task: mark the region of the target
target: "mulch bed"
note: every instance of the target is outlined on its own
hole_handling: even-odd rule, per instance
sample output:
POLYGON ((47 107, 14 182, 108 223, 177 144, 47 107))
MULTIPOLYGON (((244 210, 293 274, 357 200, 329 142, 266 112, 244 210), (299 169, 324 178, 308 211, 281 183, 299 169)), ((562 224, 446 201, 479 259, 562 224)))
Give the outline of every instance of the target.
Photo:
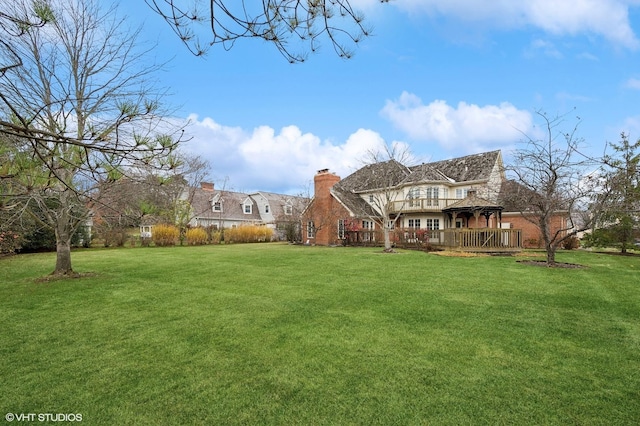
POLYGON ((586 266, 577 264, 557 262, 552 265, 548 265, 546 261, 542 260, 521 260, 516 262, 527 265, 543 267, 556 268, 578 269, 583 268, 587 268, 586 266))

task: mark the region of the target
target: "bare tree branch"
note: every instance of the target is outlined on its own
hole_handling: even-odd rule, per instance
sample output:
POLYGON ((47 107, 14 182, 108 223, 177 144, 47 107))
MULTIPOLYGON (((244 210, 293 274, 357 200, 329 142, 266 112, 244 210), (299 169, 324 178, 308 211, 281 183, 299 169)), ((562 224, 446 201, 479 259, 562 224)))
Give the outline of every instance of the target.
MULTIPOLYGON (((261 39, 273 44, 288 61, 293 63, 306 61, 306 49, 315 53, 320 46, 320 40, 324 38, 328 39, 336 54, 342 58, 350 58, 353 54, 350 47, 358 44, 362 38, 371 35, 371 29, 365 26, 363 15, 352 7, 349 0, 241 0, 237 1, 221 0, 210 0, 210 2, 169 0, 144 0, 148 5, 166 21, 174 32, 193 54, 199 56, 205 54, 209 48, 215 45, 221 45, 227 50, 231 49, 237 40, 249 38, 261 39), (197 31, 198 27, 206 27, 208 41, 203 42, 197 31), (299 50, 291 44, 306 45, 304 50, 299 50)), ((389 0, 379 0, 384 3, 389 0)))

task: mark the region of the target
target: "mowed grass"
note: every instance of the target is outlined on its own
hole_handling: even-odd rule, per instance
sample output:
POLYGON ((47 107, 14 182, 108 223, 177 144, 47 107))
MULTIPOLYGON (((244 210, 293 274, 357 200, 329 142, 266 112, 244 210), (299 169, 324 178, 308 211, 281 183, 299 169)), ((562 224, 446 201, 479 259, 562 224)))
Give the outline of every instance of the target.
POLYGON ((72 280, 39 283, 34 280, 53 270, 53 254, 24 255, 0 260, 0 415, 7 413, 82 413, 82 424, 154 425, 175 424, 438 424, 521 424, 632 425, 640 423, 640 262, 637 258, 580 252, 560 252, 557 260, 587 265, 581 269, 550 269, 519 264, 514 257, 455 258, 410 251, 389 255, 372 248, 330 248, 263 244, 247 245, 76 251, 74 255, 74 269, 96 275, 72 280))

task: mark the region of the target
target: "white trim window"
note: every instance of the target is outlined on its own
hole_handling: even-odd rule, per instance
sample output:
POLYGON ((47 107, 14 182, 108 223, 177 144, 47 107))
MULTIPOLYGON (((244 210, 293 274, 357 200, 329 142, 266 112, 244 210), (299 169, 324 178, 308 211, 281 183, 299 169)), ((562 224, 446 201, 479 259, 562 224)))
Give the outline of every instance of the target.
POLYGON ((363 232, 362 237, 364 241, 375 241, 375 235, 372 231, 374 230, 374 223, 373 221, 363 220, 362 223, 362 229, 366 232, 363 232))
POLYGON ((344 219, 339 219, 338 222, 337 235, 338 233, 338 239, 345 239, 345 230, 346 224, 344 219))
POLYGON ((408 192, 407 196, 408 204, 409 207, 420 207, 420 196, 421 192, 420 188, 411 188, 408 192))
POLYGON ((285 204, 284 207, 284 214, 287 215, 292 215, 293 213, 293 206, 290 204, 285 204))
POLYGON ((243 210, 244 214, 252 214, 252 204, 246 203, 244 204, 243 205, 243 210))
POLYGON ((314 222, 312 221, 308 221, 307 224, 307 238, 310 239, 314 239, 315 237, 315 229, 314 222))
POLYGON ((219 201, 217 201, 213 203, 213 211, 216 212, 222 212, 222 203, 219 201))

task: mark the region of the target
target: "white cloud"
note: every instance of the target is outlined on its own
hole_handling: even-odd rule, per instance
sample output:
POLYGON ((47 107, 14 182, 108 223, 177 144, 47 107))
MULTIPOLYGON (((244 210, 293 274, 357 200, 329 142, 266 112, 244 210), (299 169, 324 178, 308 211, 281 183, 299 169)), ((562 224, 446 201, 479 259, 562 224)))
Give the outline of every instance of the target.
POLYGON ((550 57, 558 59, 562 59, 563 57, 562 53, 556 48, 554 44, 546 40, 536 39, 531 44, 528 50, 525 54, 528 56, 535 56, 535 53, 540 52, 544 55, 550 57))
POLYGON ((637 0, 575 0, 569 1, 547 0, 524 0, 520 1, 506 0, 483 1, 473 0, 403 0, 392 4, 413 14, 422 13, 432 16, 444 16, 468 22, 488 24, 497 28, 512 29, 521 27, 532 26, 551 34, 560 35, 597 34, 617 45, 629 48, 638 48, 640 44, 631 26, 629 18, 629 9, 638 5, 637 0))
POLYGON ((371 130, 359 129, 343 143, 332 143, 310 133, 303 133, 298 127, 293 125, 282 128, 279 132, 268 126, 261 126, 249 131, 236 127, 223 126, 210 118, 199 119, 197 115, 191 115, 189 119, 191 123, 186 132, 193 138, 184 145, 188 151, 198 154, 211 162, 213 176, 219 181, 228 176, 230 188, 241 191, 261 190, 294 193, 304 188, 312 179, 317 170, 327 168, 343 177, 351 173, 361 165, 367 151, 379 149, 384 146, 384 141, 379 134, 371 130))
POLYGON ((625 86, 628 88, 636 90, 640 90, 640 79, 636 78, 631 78, 626 82, 625 86))
POLYGON ((476 152, 488 149, 506 148, 522 138, 523 133, 528 132, 532 126, 532 118, 529 112, 518 109, 510 103, 504 102, 499 105, 491 105, 481 106, 460 102, 456 108, 452 107, 442 100, 436 100, 427 105, 423 104, 422 100, 414 94, 403 92, 399 99, 392 101, 388 100, 380 113, 411 138, 417 141, 434 142, 449 150, 476 152))

